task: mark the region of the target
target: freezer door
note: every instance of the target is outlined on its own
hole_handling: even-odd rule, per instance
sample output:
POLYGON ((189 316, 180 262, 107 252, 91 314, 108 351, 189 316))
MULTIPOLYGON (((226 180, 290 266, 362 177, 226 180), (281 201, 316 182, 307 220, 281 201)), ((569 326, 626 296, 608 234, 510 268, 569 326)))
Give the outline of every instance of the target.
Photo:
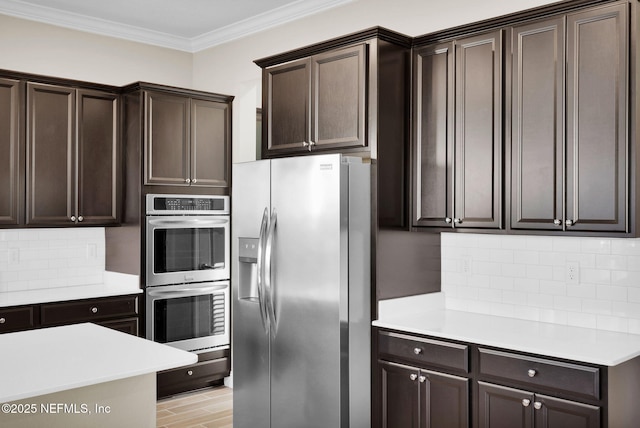
POLYGON ((269 421, 270 415, 269 347, 269 331, 265 329, 258 298, 257 275, 257 248, 251 248, 258 245, 262 218, 265 208, 269 213, 270 201, 270 161, 258 161, 256 162, 235 164, 233 169, 232 212, 232 366, 234 388, 233 393, 233 419, 235 428, 246 428, 265 427, 265 421, 269 421))
POLYGON ((273 251, 271 293, 275 318, 272 322, 271 363, 271 427, 283 428, 348 427, 348 370, 348 299, 348 257, 347 166, 342 164, 340 155, 325 155, 272 160, 272 211, 277 219, 272 238, 273 251))

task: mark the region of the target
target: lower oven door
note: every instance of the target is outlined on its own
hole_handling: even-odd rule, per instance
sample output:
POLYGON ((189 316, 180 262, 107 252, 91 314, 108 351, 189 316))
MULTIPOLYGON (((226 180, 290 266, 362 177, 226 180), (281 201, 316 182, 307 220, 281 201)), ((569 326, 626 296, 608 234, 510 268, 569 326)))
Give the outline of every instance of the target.
POLYGON ((229 281, 218 281, 214 282, 166 286, 146 287, 146 337, 151 340, 188 351, 200 352, 227 347, 230 341, 229 326, 229 281))

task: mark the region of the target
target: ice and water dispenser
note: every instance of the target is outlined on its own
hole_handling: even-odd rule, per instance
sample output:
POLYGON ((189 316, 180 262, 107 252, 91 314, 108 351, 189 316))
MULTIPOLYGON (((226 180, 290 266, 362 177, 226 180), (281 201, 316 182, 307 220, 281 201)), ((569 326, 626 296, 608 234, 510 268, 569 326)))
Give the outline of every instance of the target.
POLYGON ((239 237, 239 273, 238 298, 242 300, 246 300, 258 302, 258 258, 259 238, 247 238, 239 237))

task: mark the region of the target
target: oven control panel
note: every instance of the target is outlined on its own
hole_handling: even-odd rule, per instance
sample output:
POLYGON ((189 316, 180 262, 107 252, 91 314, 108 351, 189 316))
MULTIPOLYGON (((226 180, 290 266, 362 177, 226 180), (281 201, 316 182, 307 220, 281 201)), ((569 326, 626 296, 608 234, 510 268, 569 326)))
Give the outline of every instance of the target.
POLYGON ((148 194, 146 197, 146 215, 182 215, 187 214, 224 215, 229 213, 229 196, 199 195, 178 195, 148 194))

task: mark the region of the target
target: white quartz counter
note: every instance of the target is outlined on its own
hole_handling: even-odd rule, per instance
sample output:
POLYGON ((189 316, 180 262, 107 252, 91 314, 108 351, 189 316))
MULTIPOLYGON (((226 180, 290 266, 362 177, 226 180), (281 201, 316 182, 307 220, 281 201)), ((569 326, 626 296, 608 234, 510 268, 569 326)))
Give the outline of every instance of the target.
POLYGON ((137 294, 142 292, 139 283, 139 277, 134 275, 129 275, 110 272, 105 272, 103 283, 64 287, 48 288, 20 291, 4 292, 0 293, 0 308, 4 307, 24 305, 94 298, 133 294, 137 294))
POLYGON ((114 330, 89 323, 40 329, 0 335, 0 403, 3 403, 146 374, 191 364, 197 362, 197 355, 114 330))
POLYGON ((425 304, 420 309, 406 300, 407 306, 398 303, 379 311, 380 315, 378 320, 373 321, 374 326, 381 327, 413 333, 536 354, 608 366, 614 366, 640 355, 640 335, 621 333, 525 320, 444 309, 444 305, 425 304))

